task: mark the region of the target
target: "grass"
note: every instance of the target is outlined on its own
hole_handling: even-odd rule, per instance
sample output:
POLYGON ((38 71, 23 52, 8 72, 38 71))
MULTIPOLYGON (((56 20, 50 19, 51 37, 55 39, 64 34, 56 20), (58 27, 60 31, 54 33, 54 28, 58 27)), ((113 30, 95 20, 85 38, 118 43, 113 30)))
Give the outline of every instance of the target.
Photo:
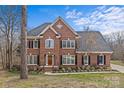
POLYGON ((95 87, 122 87, 123 89, 124 85, 124 74, 118 73, 113 73, 109 74, 111 73, 98 74, 92 73, 94 74, 86 74, 66 75, 50 76, 42 74, 32 75, 30 73, 29 78, 30 79, 24 80, 20 80, 19 78, 19 74, 17 73, 12 73, 5 71, 0 71, 0 87, 12 87, 17 88, 15 87, 22 88, 50 88, 50 87, 54 88, 58 87, 57 88, 63 87, 62 88, 66 87, 70 88, 72 87, 76 88, 95 87))
POLYGON ((124 63, 118 60, 112 60, 111 63, 114 64, 124 66, 124 63))

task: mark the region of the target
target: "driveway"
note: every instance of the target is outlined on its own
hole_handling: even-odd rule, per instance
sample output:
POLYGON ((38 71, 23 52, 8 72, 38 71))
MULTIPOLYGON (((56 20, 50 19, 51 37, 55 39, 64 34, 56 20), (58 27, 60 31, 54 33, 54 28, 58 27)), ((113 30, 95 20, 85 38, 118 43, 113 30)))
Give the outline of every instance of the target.
POLYGON ((122 73, 124 73, 124 66, 117 65, 113 64, 111 64, 112 69, 117 70, 122 73))

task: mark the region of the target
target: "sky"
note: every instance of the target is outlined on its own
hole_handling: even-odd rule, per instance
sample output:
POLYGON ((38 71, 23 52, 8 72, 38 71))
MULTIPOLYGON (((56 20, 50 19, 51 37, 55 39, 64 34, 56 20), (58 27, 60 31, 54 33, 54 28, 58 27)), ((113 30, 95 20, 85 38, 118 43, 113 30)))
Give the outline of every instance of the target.
POLYGON ((119 31, 124 31, 124 5, 117 6, 113 5, 109 6, 101 5, 75 5, 71 6, 67 5, 45 5, 37 6, 39 5, 34 6, 30 5, 32 6, 28 6, 28 18, 27 16, 28 24, 28 29, 33 29, 33 28, 38 26, 46 22, 54 22, 57 17, 60 16, 76 31, 82 31, 88 27, 89 27, 90 30, 95 31, 99 31, 105 34, 108 33, 119 31))

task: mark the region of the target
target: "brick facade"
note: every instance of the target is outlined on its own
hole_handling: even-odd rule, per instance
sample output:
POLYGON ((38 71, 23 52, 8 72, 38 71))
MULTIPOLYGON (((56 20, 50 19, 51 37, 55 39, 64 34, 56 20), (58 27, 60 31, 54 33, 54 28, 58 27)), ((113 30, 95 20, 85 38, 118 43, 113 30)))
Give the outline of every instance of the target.
MULTIPOLYGON (((57 66, 58 68, 61 64, 62 60, 62 55, 75 55, 75 66, 80 66, 84 65, 83 62, 83 55, 85 55, 85 53, 77 53, 76 50, 77 46, 78 48, 79 47, 77 43, 77 41, 76 43, 75 47, 76 47, 75 49, 63 49, 61 44, 62 42, 62 40, 74 40, 76 41, 79 39, 79 36, 74 33, 63 21, 59 19, 60 20, 57 20, 53 25, 52 23, 52 27, 53 29, 50 28, 45 31, 42 36, 40 36, 37 38, 29 38, 28 37, 27 42, 30 40, 37 40, 39 41, 39 45, 40 45, 38 49, 30 48, 27 49, 27 55, 38 55, 39 61, 39 66, 45 66, 48 59, 46 59, 46 56, 52 55, 53 60, 54 62, 52 66, 57 66), (50 38, 54 40, 54 48, 52 49, 46 49, 45 46, 45 40, 50 38), (61 24, 62 26, 62 28, 61 29, 57 28, 57 24, 58 25, 61 24), (57 37, 56 33, 52 30, 54 29, 58 34, 59 32, 60 37, 57 37)), ((88 65, 98 65, 97 62, 97 56, 101 53, 90 53, 88 54, 90 57, 90 64, 88 65)), ((104 65, 110 66, 110 63, 111 53, 102 53, 102 54, 106 56, 105 59, 105 63, 104 65)))

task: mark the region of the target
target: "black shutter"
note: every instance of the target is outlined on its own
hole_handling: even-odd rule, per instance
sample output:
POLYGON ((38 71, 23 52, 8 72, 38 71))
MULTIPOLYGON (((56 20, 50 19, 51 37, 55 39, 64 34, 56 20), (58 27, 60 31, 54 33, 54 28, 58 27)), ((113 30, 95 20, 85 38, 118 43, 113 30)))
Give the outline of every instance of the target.
POLYGON ((33 40, 31 40, 31 48, 33 48, 33 40))
POLYGON ((99 55, 97 55, 97 65, 99 65, 99 55))
POLYGON ((89 66, 90 64, 90 55, 88 56, 89 58, 89 66))
POLYGON ((77 65, 77 55, 75 55, 75 65, 77 65))
POLYGON ((38 48, 40 48, 40 40, 38 40, 38 48))
POLYGON ((83 57, 85 56, 82 56, 82 65, 84 65, 84 58, 83 57))
POLYGON ((39 55, 37 55, 37 64, 40 65, 39 59, 39 55))
POLYGON ((104 63, 106 66, 106 56, 104 54, 104 63))
POLYGON ((60 57, 60 65, 62 65, 62 54, 60 57))
POLYGON ((60 42, 60 48, 62 48, 62 39, 60 42))

